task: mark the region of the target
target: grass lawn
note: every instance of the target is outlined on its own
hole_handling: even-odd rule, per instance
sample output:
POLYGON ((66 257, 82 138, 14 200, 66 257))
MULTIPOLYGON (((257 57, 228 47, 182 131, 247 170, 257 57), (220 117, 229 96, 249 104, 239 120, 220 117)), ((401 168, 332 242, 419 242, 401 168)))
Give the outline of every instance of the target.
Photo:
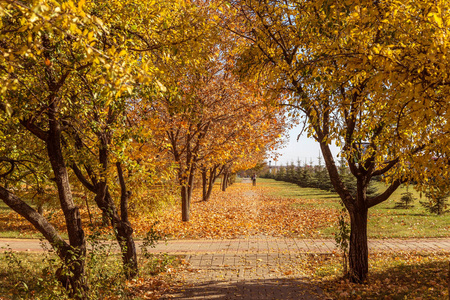
MULTIPOLYGON (((440 216, 428 213, 420 204, 418 200, 425 201, 425 198, 420 199, 420 194, 411 187, 408 189, 417 199, 413 202, 414 207, 409 209, 395 209, 395 203, 399 201, 402 193, 406 192, 406 186, 401 186, 388 200, 374 207, 369 210, 368 232, 369 238, 412 238, 435 237, 450 237, 450 213, 445 214, 440 216)), ((303 204, 293 204, 293 208, 302 210, 314 207, 323 207, 340 209, 339 198, 337 194, 312 188, 302 188, 294 184, 267 179, 260 178, 257 184, 268 187, 267 192, 274 197, 293 198, 311 200, 303 204)), ((322 232, 325 237, 331 237, 335 229, 331 227, 324 228, 322 232)), ((377 182, 376 186, 381 193, 385 186, 383 183, 377 182)))

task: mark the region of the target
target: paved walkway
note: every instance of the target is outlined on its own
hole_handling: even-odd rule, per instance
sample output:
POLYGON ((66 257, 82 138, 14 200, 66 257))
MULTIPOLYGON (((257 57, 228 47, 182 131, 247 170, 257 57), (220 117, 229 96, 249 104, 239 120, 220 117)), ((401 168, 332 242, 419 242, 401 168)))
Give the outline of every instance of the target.
MULTIPOLYGON (((172 240, 165 243, 161 242, 154 248, 148 250, 153 253, 164 253, 180 255, 185 255, 185 260, 190 264, 178 275, 179 287, 172 293, 164 296, 164 299, 296 299, 324 299, 322 292, 310 282, 302 269, 302 264, 305 264, 304 254, 310 255, 319 254, 329 254, 337 251, 333 240, 326 239, 322 240, 282 238, 260 236, 230 240, 172 240)), ((369 253, 413 251, 450 253, 450 238, 437 238, 433 239, 397 239, 369 240, 369 253)), ((0 239, 0 252, 9 249, 16 251, 28 251, 33 252, 42 251, 39 241, 22 239, 0 239)))
MULTIPOLYGON (((309 239, 279 238, 260 236, 239 239, 207 240, 170 240, 166 242, 159 242, 155 248, 147 249, 152 253, 164 253, 182 255, 205 255, 214 253, 223 255, 232 254, 243 254, 247 253, 258 254, 272 253, 291 254, 305 253, 328 254, 333 253, 337 251, 334 240, 330 239, 309 239)), ((450 252, 450 238, 429 238, 425 239, 379 239, 369 240, 368 244, 370 253, 381 252, 397 252, 401 251, 450 252)), ((10 249, 16 251, 41 252, 43 249, 39 240, 31 239, 10 239, 0 238, 0 252, 10 249)), ((141 242, 137 241, 139 250, 141 242)), ((48 249, 49 243, 44 242, 48 249)))

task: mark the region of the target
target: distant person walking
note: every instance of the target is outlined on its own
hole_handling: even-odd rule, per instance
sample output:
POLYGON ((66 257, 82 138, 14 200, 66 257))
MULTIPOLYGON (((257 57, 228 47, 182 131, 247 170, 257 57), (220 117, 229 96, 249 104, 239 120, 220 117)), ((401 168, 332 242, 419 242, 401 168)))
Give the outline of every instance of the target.
POLYGON ((251 177, 251 179, 254 187, 255 185, 256 187, 256 173, 254 173, 251 177))

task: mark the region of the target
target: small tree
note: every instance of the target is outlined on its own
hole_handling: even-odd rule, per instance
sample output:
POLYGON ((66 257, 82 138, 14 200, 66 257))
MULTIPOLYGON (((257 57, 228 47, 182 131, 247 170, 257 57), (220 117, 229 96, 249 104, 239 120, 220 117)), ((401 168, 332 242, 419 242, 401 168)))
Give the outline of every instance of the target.
POLYGON ((450 193, 446 192, 442 192, 440 188, 439 188, 435 191, 429 191, 426 195, 428 201, 420 201, 420 204, 429 212, 434 214, 441 215, 449 211, 447 208, 449 206, 448 202, 448 198, 450 195, 450 193))
POLYGON ((399 201, 395 203, 395 207, 393 208, 408 209, 412 207, 413 207, 412 202, 416 199, 410 191, 409 193, 409 186, 407 186, 406 190, 407 191, 401 194, 402 196, 399 201))

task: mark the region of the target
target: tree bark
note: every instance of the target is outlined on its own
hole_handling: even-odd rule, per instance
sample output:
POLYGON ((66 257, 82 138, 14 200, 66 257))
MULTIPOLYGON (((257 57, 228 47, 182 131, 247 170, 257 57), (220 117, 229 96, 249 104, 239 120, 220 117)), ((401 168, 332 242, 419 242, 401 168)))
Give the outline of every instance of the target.
POLYGON ((138 274, 137 256, 135 244, 132 236, 133 230, 129 221, 128 216, 128 200, 132 192, 127 191, 122 169, 120 162, 117 162, 116 165, 118 173, 121 190, 121 217, 119 222, 117 222, 117 239, 121 248, 124 270, 127 279, 135 278, 138 274))
POLYGON ((214 184, 216 180, 217 176, 216 174, 217 166, 214 167, 209 169, 203 169, 202 172, 202 201, 208 201, 210 198, 214 184), (209 172, 209 177, 208 174, 208 170, 209 172))
POLYGON ((189 195, 188 188, 186 185, 182 185, 184 186, 181 186, 181 193, 182 211, 182 221, 184 222, 188 222, 190 219, 190 213, 188 199, 189 195))
POLYGON ((202 201, 207 201, 207 196, 206 198, 207 191, 208 179, 207 172, 208 174, 208 169, 204 168, 201 170, 202 180, 202 201))
POLYGON ((192 167, 187 170, 183 171, 187 173, 183 173, 179 174, 181 189, 182 214, 182 222, 186 222, 190 220, 190 207, 192 195, 194 176, 195 169, 192 167))
POLYGON ((60 204, 64 214, 71 248, 64 257, 65 267, 69 268, 69 272, 62 272, 61 267, 57 272, 59 279, 63 285, 68 290, 71 297, 81 298, 85 298, 88 287, 85 281, 85 268, 86 242, 84 232, 82 228, 81 218, 78 207, 74 203, 69 182, 69 177, 62 153, 61 142, 61 127, 56 115, 57 107, 53 101, 49 110, 49 127, 48 136, 46 142, 48 154, 55 178, 60 204))
POLYGON ((213 187, 215 182, 217 178, 214 170, 213 174, 212 172, 211 174, 208 182, 208 186, 206 194, 206 198, 205 201, 208 201, 210 199, 213 187))
POLYGON ((351 230, 350 234, 349 257, 349 276, 351 281, 355 283, 363 283, 367 281, 368 267, 367 223, 368 209, 364 207, 357 207, 354 211, 350 211, 351 230))
POLYGON ((349 276, 351 281, 357 283, 362 283, 367 280, 368 268, 367 221, 369 202, 366 198, 366 193, 368 181, 361 173, 357 177, 357 193, 356 197, 352 197, 342 181, 330 150, 327 144, 322 142, 320 145, 327 169, 334 188, 339 195, 348 211, 350 216, 350 223, 351 228, 349 246, 349 276))
MULTIPOLYGON (((113 228, 116 239, 120 247, 122 256, 124 273, 127 279, 135 278, 139 272, 137 261, 136 246, 132 236, 133 230, 128 218, 128 200, 131 193, 127 189, 121 165, 118 161, 116 167, 121 190, 120 213, 120 217, 114 201, 109 191, 106 178, 98 180, 93 171, 91 166, 84 165, 91 182, 89 182, 77 165, 72 162, 72 168, 79 181, 88 189, 95 194, 95 202, 102 212, 102 218, 104 226, 110 223, 113 228)), ((98 133, 99 140, 101 145, 98 158, 104 172, 106 173, 109 165, 109 151, 110 139, 106 132, 98 133)), ((80 139, 77 135, 74 139, 80 139)), ((78 151, 82 148, 78 146, 78 151)))
POLYGON ((15 195, 4 188, 0 186, 0 199, 14 211, 22 216, 30 222, 49 242, 52 245, 59 257, 63 258, 66 254, 65 252, 69 249, 69 245, 65 242, 54 227, 40 214, 25 202, 15 195))
POLYGON ((192 196, 194 181, 194 170, 192 167, 191 170, 189 174, 188 181, 188 187, 187 185, 188 191, 188 209, 190 209, 190 207, 192 196))

